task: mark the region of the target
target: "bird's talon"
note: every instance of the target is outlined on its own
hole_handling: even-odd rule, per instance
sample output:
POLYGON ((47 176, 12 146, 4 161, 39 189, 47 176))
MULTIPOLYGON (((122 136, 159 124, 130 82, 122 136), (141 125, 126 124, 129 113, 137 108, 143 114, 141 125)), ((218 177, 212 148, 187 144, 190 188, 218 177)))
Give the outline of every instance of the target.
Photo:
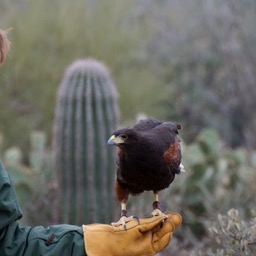
POLYGON ((167 215, 160 211, 162 210, 159 209, 153 209, 155 210, 151 213, 151 217, 159 216, 163 217, 163 220, 165 220, 169 217, 167 215))
POLYGON ((133 220, 134 218, 138 223, 138 225, 140 225, 140 221, 138 217, 137 216, 133 216, 133 220))
POLYGON ((126 217, 127 216, 122 216, 118 222, 112 222, 111 225, 115 227, 121 226, 122 225, 125 231, 127 230, 126 225, 126 223, 132 221, 134 218, 134 216, 126 217))
POLYGON ((163 221, 161 222, 165 222, 168 218, 168 216, 166 214, 162 213, 161 216, 163 217, 163 221))

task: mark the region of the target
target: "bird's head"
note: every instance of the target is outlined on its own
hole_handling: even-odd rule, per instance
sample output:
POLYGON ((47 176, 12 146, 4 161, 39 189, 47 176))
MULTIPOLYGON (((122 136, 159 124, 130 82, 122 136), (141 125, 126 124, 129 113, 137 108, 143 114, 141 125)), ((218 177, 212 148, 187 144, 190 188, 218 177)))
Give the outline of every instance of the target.
POLYGON ((133 129, 121 129, 116 131, 115 131, 109 139, 108 141, 108 145, 115 145, 121 147, 125 147, 129 145, 134 145, 138 139, 138 133, 133 129))

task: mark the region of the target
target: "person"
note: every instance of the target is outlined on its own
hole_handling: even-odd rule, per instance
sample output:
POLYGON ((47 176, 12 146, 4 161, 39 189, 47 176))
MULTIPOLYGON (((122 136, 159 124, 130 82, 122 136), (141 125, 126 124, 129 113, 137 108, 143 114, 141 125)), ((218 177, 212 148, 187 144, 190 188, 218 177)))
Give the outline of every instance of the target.
MULTIPOLYGON (((29 227, 19 227, 18 220, 22 217, 22 213, 12 182, 1 161, 0 162, 0 256, 8 255, 17 256, 37 256, 41 255, 48 256, 54 256, 58 255, 65 256, 82 256, 86 255, 91 256, 127 256, 154 255, 165 248, 171 240, 176 227, 180 225, 182 220, 178 213, 165 213, 169 217, 165 220, 161 216, 140 219, 140 223, 136 220, 128 222, 125 231, 122 226, 118 227, 114 227, 106 224, 94 224, 77 226, 66 224, 53 225, 45 228, 41 226, 29 227)), ((5 32, 0 30, 0 64, 4 63, 6 58, 7 52, 10 45, 5 32)))

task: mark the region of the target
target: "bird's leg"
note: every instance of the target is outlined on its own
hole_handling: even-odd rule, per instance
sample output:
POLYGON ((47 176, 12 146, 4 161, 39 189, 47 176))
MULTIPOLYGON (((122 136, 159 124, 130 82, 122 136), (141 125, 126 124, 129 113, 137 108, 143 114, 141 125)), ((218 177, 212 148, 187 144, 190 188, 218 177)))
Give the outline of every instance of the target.
POLYGON ((111 225, 114 226, 118 226, 122 225, 124 228, 125 231, 126 229, 126 223, 135 219, 139 222, 137 223, 140 224, 139 219, 135 216, 133 216, 127 217, 126 202, 122 202, 121 205, 121 217, 119 221, 117 222, 112 222, 111 225))
POLYGON ((158 192, 156 191, 154 191, 154 201, 152 205, 153 207, 153 212, 151 214, 152 217, 157 216, 163 216, 164 218, 168 218, 168 216, 161 212, 160 207, 159 199, 158 194, 158 192))

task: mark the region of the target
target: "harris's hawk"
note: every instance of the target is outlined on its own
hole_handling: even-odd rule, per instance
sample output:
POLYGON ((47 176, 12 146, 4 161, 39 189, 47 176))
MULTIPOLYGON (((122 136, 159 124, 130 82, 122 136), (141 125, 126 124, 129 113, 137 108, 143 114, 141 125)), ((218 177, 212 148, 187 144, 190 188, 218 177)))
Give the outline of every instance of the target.
POLYGON ((117 154, 117 176, 115 190, 118 201, 121 203, 121 219, 111 225, 121 225, 126 226, 125 223, 131 220, 134 216, 127 218, 126 205, 129 195, 137 195, 145 191, 153 191, 154 195, 153 210, 151 216, 164 215, 160 210, 158 198, 158 191, 168 188, 175 178, 175 174, 178 174, 184 170, 181 161, 181 149, 180 140, 178 136, 178 130, 182 128, 180 125, 173 122, 164 122, 151 118, 141 120, 131 128, 120 129, 114 132, 108 141, 108 145, 115 145, 118 147, 117 154))

